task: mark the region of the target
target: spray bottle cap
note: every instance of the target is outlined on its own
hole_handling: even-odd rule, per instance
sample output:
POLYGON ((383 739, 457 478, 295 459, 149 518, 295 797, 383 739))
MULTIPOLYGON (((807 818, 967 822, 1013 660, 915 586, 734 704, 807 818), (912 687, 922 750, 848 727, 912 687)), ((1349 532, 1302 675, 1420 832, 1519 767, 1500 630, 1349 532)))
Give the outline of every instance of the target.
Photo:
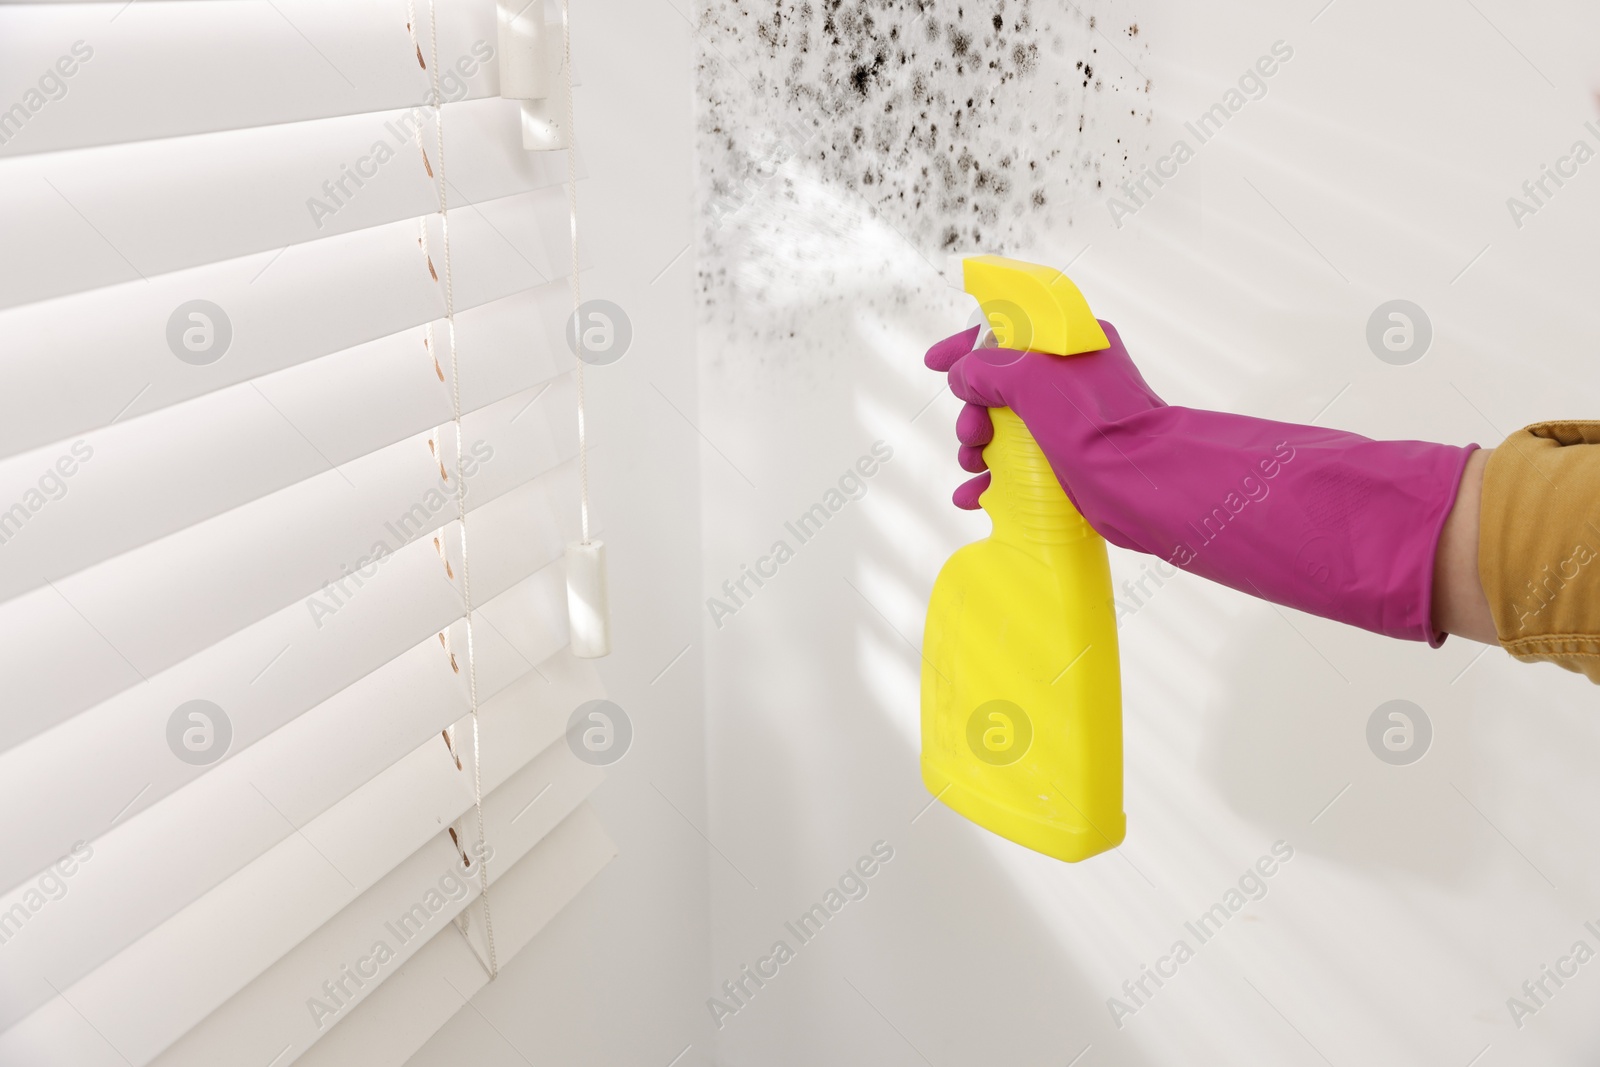
POLYGON ((999 256, 984 255, 966 258, 962 262, 965 291, 977 299, 1001 347, 1014 350, 1028 350, 1058 355, 1072 355, 1108 349, 1110 343, 1077 286, 1060 270, 999 256))

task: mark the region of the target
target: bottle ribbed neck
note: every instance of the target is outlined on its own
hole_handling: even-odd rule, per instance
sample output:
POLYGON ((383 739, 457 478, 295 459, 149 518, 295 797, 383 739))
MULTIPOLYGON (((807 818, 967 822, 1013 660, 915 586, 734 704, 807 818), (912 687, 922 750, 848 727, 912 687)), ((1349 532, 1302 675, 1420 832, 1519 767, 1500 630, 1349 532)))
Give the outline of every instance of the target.
POLYGON ((984 448, 984 457, 992 474, 991 484, 979 501, 992 520, 996 539, 1040 545, 1065 544, 1085 537, 1091 530, 1065 494, 1051 466, 1020 418, 1008 408, 995 408, 989 410, 994 429, 993 441, 984 448))

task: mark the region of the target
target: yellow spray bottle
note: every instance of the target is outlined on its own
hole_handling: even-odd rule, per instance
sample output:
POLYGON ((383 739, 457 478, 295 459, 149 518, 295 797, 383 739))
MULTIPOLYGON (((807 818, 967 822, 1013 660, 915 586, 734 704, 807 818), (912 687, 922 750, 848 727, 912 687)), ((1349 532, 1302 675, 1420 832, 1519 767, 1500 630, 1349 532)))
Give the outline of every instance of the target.
MULTIPOLYGON (((992 521, 992 535, 958 550, 944 565, 934 585, 925 628, 921 682, 922 776, 928 790, 955 811, 996 834, 1058 859, 1075 862, 1116 846, 1124 839, 1120 673, 1112 589, 1105 543, 1074 508, 1023 421, 1008 408, 990 409, 995 435, 983 452, 993 478, 979 502, 992 521)), ((1105 349, 1110 344, 1076 286, 1060 271, 993 255, 963 260, 965 290, 977 299, 1002 347, 1067 356, 1105 349)))

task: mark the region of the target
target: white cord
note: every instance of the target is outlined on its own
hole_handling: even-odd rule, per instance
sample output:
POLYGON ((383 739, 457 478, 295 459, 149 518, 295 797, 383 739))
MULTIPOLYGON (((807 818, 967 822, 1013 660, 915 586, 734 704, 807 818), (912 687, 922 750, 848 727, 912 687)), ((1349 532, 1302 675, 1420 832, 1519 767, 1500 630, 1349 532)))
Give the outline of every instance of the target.
MULTIPOLYGON (((454 317, 453 276, 449 230, 442 91, 440 84, 435 0, 428 0, 432 94, 431 104, 434 109, 438 158, 437 182, 444 262, 445 313, 450 351, 453 422, 457 444, 456 468, 458 519, 461 531, 462 577, 465 615, 473 752, 474 801, 479 849, 477 857, 489 966, 489 978, 494 981, 498 972, 497 957, 490 906, 482 793, 479 706, 474 649, 474 628, 468 545, 466 487, 464 468, 465 448, 460 395, 460 368, 454 317)), ((408 16, 414 16, 414 0, 408 0, 408 16)))
POLYGON ((569 207, 571 255, 571 278, 575 348, 578 359, 575 373, 580 475, 580 515, 582 544, 589 544, 589 488, 586 439, 586 412, 584 382, 583 333, 579 263, 576 154, 577 150, 572 87, 572 66, 569 0, 562 0, 563 72, 565 80, 569 207))

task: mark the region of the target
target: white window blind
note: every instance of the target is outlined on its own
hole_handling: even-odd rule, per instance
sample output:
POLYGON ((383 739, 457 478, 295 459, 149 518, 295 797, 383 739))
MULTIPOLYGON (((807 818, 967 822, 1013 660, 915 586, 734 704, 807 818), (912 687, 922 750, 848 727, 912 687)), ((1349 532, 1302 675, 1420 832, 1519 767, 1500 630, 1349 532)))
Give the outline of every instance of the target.
POLYGON ((488 927, 501 966, 602 868, 616 851, 584 799, 602 777, 564 742, 569 713, 602 692, 592 667, 568 651, 563 546, 579 532, 574 364, 562 335, 572 301, 566 156, 523 150, 519 103, 498 98, 495 8, 488 0, 419 0, 411 31, 404 0, 0 4, 0 600, 0 1064, 400 1064, 490 979, 488 927), (472 677, 476 676, 479 767, 473 765, 472 677))

